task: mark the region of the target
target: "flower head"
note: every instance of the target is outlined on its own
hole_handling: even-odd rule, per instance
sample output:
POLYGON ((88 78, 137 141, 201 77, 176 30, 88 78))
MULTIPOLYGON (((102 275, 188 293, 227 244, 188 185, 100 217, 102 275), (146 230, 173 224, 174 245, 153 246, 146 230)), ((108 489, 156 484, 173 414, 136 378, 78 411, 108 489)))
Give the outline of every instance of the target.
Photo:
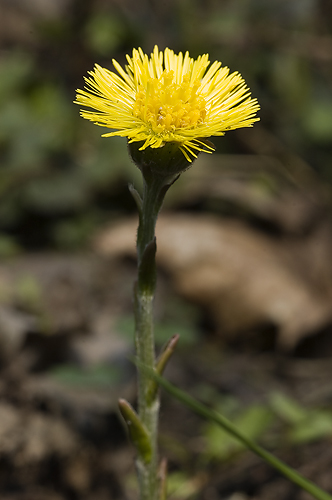
POLYGON ((168 48, 161 52, 156 45, 150 57, 143 52, 141 48, 133 50, 132 57, 127 55, 128 65, 123 69, 117 61, 113 60, 113 64, 118 74, 96 65, 93 71, 89 72, 90 77, 85 79, 87 85, 85 90, 77 90, 77 103, 94 111, 82 110, 81 116, 113 131, 102 136, 117 136, 127 137, 129 142, 142 142, 140 149, 163 147, 168 142, 177 143, 185 157, 190 163, 199 151, 212 152, 214 146, 203 140, 212 136, 222 136, 228 130, 251 126, 257 121, 256 112, 260 109, 257 100, 250 97, 250 92, 239 72, 231 73, 217 61, 210 66, 209 55, 205 54, 196 59, 190 58, 188 52, 176 54, 168 48))

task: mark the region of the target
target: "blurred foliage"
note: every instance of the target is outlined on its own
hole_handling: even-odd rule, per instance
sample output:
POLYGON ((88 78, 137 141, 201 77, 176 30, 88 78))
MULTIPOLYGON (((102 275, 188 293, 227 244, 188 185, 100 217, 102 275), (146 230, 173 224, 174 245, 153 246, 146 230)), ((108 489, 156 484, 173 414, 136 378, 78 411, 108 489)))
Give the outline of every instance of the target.
POLYGON ((296 401, 282 393, 276 393, 270 395, 270 403, 276 415, 282 419, 286 426, 286 434, 288 442, 299 444, 318 440, 324 438, 330 438, 332 435, 332 414, 331 409, 311 408, 306 408, 302 406, 296 401))
MULTIPOLYGON (((233 398, 224 398, 215 409, 220 413, 227 416, 242 434, 251 439, 257 442, 266 432, 266 431, 273 421, 273 416, 269 408, 264 405, 255 404, 251 405, 246 408, 240 408, 239 402, 233 398)), ((205 452, 203 455, 205 461, 218 460, 228 460, 236 454, 242 451, 246 450, 245 446, 230 435, 219 426, 212 422, 206 424, 203 434, 205 439, 205 452)))
POLYGON ((50 373, 52 378, 65 386, 73 387, 84 389, 90 388, 97 389, 109 388, 120 383, 124 376, 125 366, 115 365, 110 366, 108 365, 99 365, 88 368, 83 368, 73 365, 64 365, 54 368, 50 373))
MULTIPOLYGON (((260 404, 254 403, 244 407, 238 399, 231 396, 221 396, 209 386, 199 388, 205 400, 210 400, 213 405, 214 409, 225 416, 235 424, 237 428, 242 434, 256 442, 266 441, 270 446, 278 446, 299 445, 330 438, 332 434, 332 413, 331 408, 312 408, 304 406, 292 397, 282 392, 272 392, 268 397, 268 401, 260 404)), ((204 436, 204 452, 199 459, 207 463, 216 459, 226 461, 231 459, 237 454, 246 450, 244 446, 213 422, 204 423, 202 435, 204 436)))
MULTIPOLYGON (((139 45, 149 53, 155 43, 183 51, 188 50, 194 56, 208 51, 212 60, 220 60, 233 71, 239 70, 261 105, 261 128, 266 129, 314 168, 324 181, 331 183, 332 123, 332 6, 325 0, 304 0, 300 2, 253 0, 172 0, 168 2, 122 0, 50 0, 44 3, 21 0, 14 3, 4 1, 1 7, 2 26, 0 40, 0 228, 3 237, 0 252, 6 255, 16 251, 20 245, 35 248, 50 246, 70 249, 79 248, 86 243, 95 227, 123 212, 134 210, 134 204, 127 193, 126 184, 129 179, 138 182, 138 171, 129 162, 124 139, 100 139, 103 130, 79 119, 78 107, 72 104, 76 87, 83 87, 83 77, 95 62, 110 68, 113 57, 123 64, 127 53, 139 45)), ((257 145, 251 144, 249 130, 245 144, 236 132, 215 141, 220 153, 256 153, 257 145)))
POLYGON ((167 480, 167 488, 168 494, 170 498, 183 499, 189 499, 196 498, 196 495, 198 495, 201 484, 199 484, 203 481, 198 481, 194 479, 185 473, 179 471, 177 472, 172 472, 168 475, 167 480))

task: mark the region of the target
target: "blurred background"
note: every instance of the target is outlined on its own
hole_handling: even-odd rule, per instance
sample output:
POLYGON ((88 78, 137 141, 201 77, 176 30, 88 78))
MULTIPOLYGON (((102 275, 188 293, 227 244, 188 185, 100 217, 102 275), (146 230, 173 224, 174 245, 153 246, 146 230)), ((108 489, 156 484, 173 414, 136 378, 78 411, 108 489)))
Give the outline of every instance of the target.
MULTIPOLYGON (((217 153, 201 156, 169 191, 158 227, 159 280, 156 301, 156 332, 158 348, 174 333, 181 334, 180 346, 166 373, 172 381, 235 420, 240 428, 331 492, 332 377, 332 262, 331 194, 332 190, 332 4, 326 0, 164 0, 0 0, 0 493, 3 500, 129 500, 137 498, 133 454, 118 416, 116 400, 121 396, 135 403, 135 373, 127 357, 133 352, 132 285, 135 275, 136 207, 127 189, 128 181, 140 187, 139 172, 129 159, 124 138, 100 138, 105 130, 79 118, 79 107, 73 104, 76 89, 84 86, 83 77, 97 63, 112 70, 112 58, 125 65, 125 55, 140 46, 148 55, 156 44, 196 56, 205 53, 242 75, 261 106, 260 122, 250 129, 236 130, 214 140, 217 153)), ((172 499, 240 500, 309 499, 216 429, 163 395, 160 447, 170 464, 170 492, 172 499)))

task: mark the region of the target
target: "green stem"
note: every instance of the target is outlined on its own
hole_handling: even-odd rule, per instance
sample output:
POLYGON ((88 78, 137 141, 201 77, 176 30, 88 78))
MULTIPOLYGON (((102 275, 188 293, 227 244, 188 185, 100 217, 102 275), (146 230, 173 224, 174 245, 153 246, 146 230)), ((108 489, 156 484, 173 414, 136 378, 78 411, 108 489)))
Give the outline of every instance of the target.
POLYGON ((146 371, 146 374, 156 380, 160 386, 161 386, 174 397, 198 414, 216 423, 232 436, 274 468, 294 483, 309 493, 318 500, 332 500, 332 496, 304 477, 272 454, 261 447, 249 438, 244 435, 227 419, 219 413, 205 406, 183 391, 173 385, 153 371, 141 366, 141 369, 146 371))
POLYGON ((143 172, 144 184, 137 239, 138 277, 135 286, 135 337, 138 366, 138 416, 150 435, 152 454, 150 462, 145 464, 139 457, 137 463, 140 487, 140 500, 155 500, 157 495, 157 442, 159 399, 157 391, 151 400, 150 387, 150 378, 145 371, 140 369, 141 364, 152 370, 155 368, 155 348, 153 326, 153 302, 156 284, 156 272, 155 255, 156 251, 155 228, 158 215, 167 190, 174 180, 174 176, 169 177, 154 175, 147 170, 143 172))

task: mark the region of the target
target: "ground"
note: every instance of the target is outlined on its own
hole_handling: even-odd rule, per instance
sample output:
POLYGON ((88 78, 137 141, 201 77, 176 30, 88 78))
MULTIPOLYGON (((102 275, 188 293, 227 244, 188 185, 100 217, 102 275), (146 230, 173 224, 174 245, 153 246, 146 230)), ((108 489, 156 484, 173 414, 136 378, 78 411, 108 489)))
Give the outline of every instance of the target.
MULTIPOLYGON (((117 257, 108 257, 98 251, 100 235, 97 239, 97 251, 66 255, 42 253, 14 257, 3 264, 0 270, 2 286, 0 418, 0 489, 3 500, 136 499, 134 460, 135 453, 128 440, 117 409, 117 398, 124 397, 135 405, 135 371, 129 359, 132 352, 131 288, 135 275, 135 260, 121 250, 117 257)), ((332 455, 329 443, 332 432, 331 385, 332 368, 329 356, 328 331, 313 335, 291 351, 278 347, 276 325, 266 324, 233 337, 223 336, 215 315, 202 305, 188 301, 174 289, 174 275, 161 265, 156 305, 158 350, 167 336, 178 331, 183 338, 165 374, 172 382, 207 404, 221 411, 278 456, 330 492, 332 455)), ((309 498, 250 452, 242 450, 210 424, 162 393, 160 445, 161 455, 168 458, 171 498, 226 499, 304 499, 309 498)))

